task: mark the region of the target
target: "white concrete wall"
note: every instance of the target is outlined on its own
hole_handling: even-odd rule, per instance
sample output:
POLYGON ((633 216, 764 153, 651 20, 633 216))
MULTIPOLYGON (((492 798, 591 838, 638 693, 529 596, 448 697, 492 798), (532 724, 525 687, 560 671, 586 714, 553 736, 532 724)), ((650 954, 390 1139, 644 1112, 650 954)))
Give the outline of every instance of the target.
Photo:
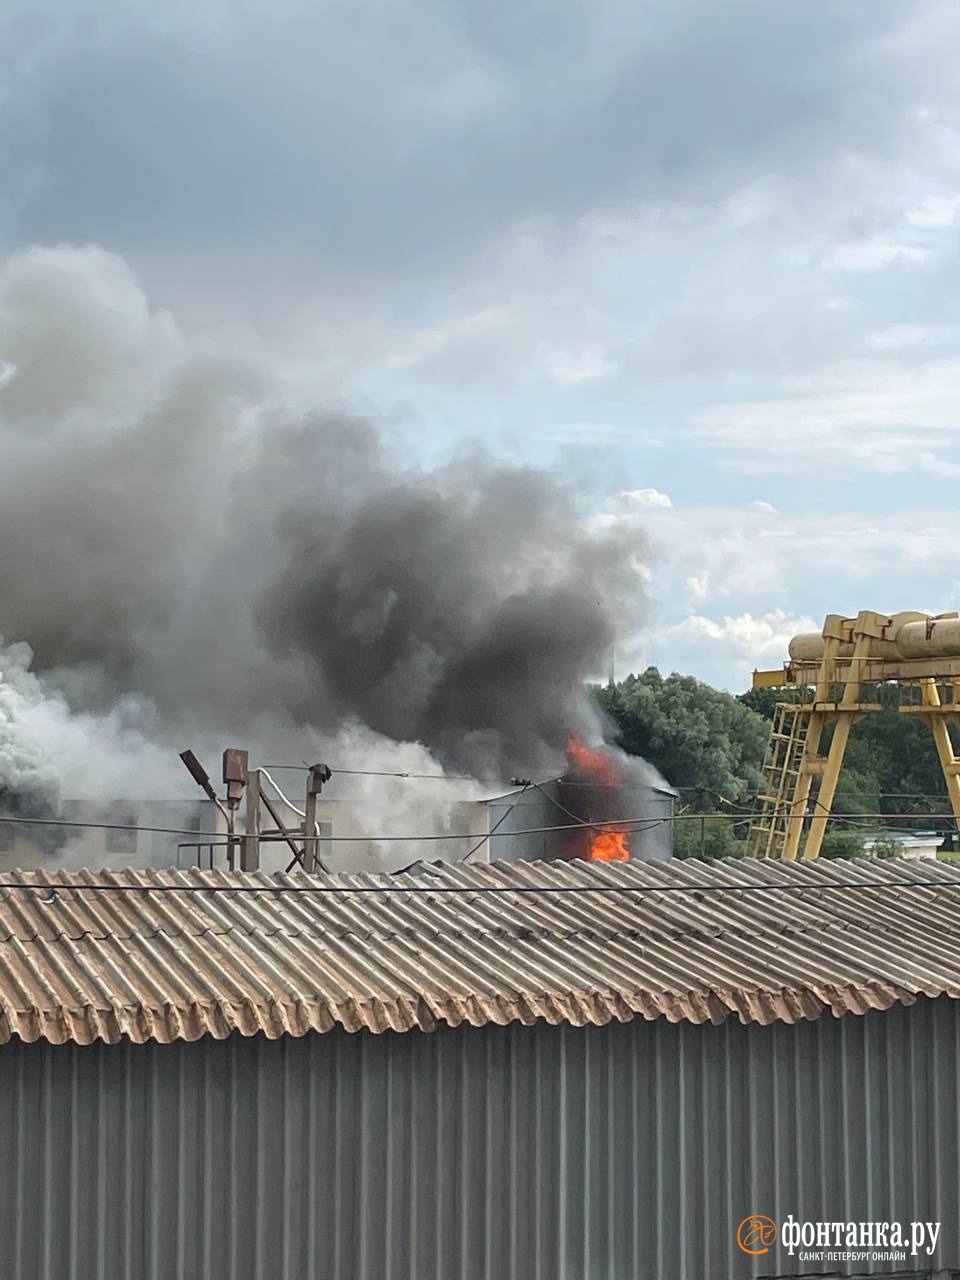
MULTIPOLYGON (((215 806, 203 799, 182 801, 108 802, 64 801, 62 818, 86 822, 135 822, 144 827, 183 828, 187 834, 165 835, 142 829, 131 833, 114 832, 101 828, 56 828, 14 827, 12 847, 5 847, 11 831, 0 828, 0 869, 48 867, 99 868, 198 866, 209 866, 211 842, 215 867, 226 865, 225 822, 215 806), (44 840, 46 833, 60 836, 59 847, 52 850, 44 840), (199 835, 200 831, 221 833, 213 836, 199 835)), ((318 822, 328 825, 333 839, 320 843, 320 859, 329 870, 340 872, 366 872, 394 870, 417 861, 457 861, 477 844, 477 835, 488 832, 488 807, 481 801, 454 802, 447 813, 447 831, 460 834, 458 838, 417 842, 385 841, 379 844, 368 839, 371 830, 360 803, 319 797, 318 822)), ((261 868, 269 872, 285 871, 294 856, 283 840, 264 840, 261 844, 261 868)), ((302 828, 302 819, 278 800, 274 801, 285 824, 292 832, 302 828)), ((399 835, 414 834, 433 825, 436 815, 423 816, 421 829, 409 818, 394 832, 399 835)), ((483 844, 470 859, 475 862, 488 861, 489 847, 483 844)), ((265 810, 262 816, 262 831, 275 825, 265 810)), ((237 825, 242 832, 244 811, 241 805, 237 825)))

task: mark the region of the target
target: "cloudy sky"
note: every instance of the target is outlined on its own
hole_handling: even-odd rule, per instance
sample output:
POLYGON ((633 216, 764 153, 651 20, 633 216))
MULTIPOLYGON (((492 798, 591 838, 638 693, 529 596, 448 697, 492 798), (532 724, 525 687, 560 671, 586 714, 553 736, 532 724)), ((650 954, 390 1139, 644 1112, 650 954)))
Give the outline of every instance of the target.
POLYGON ((953 1, 842 3, 586 0, 258 0, 0 3, 0 249, 5 255, 34 244, 99 245, 127 259, 154 307, 173 312, 182 330, 270 360, 296 402, 348 407, 383 424, 398 455, 431 461, 480 442, 497 455, 554 467, 579 488, 586 519, 642 524, 656 541, 653 619, 619 666, 655 661, 739 690, 753 666, 779 664, 789 635, 830 611, 956 608, 955 490, 960 474, 959 209, 960 12, 953 1))

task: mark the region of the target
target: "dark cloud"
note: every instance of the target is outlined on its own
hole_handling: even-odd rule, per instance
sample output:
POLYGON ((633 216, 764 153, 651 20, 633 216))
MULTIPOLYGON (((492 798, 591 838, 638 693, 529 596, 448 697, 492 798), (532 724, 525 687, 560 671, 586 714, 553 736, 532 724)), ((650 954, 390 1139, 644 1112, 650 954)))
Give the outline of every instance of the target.
POLYGON ((18 235, 43 241, 96 239, 130 250, 148 244, 296 243, 319 260, 345 269, 400 271, 475 251, 508 226, 534 216, 562 223, 630 201, 713 200, 773 168, 823 178, 840 154, 888 152, 899 145, 908 107, 890 33, 906 19, 895 5, 832 5, 813 21, 802 3, 713 5, 704 0, 677 4, 588 6, 571 2, 519 6, 497 0, 483 6, 290 4, 259 12, 239 10, 218 24, 211 6, 138 23, 125 16, 10 23, 7 56, 33 69, 18 79, 11 107, 32 138, 29 158, 13 159, 7 198, 16 198, 18 235))

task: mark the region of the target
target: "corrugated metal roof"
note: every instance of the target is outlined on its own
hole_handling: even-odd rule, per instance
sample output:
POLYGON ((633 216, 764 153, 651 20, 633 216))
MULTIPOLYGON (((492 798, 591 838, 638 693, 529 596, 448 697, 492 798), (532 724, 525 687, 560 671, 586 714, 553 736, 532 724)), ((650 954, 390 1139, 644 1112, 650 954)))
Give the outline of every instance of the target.
POLYGON ((912 1003, 917 995, 960 997, 960 868, 943 862, 859 861, 800 863, 731 860, 717 863, 497 863, 486 866, 422 866, 409 874, 308 877, 197 871, 8 872, 2 883, 51 885, 56 895, 18 888, 0 889, 0 1039, 144 1042, 262 1033, 270 1038, 333 1029, 382 1031, 542 1020, 580 1025, 665 1016, 669 1021, 720 1022, 733 1012, 743 1022, 786 1022, 912 1003), (803 885, 803 892, 751 891, 751 885, 803 885), (643 886, 683 886, 680 892, 632 892, 643 886), (338 892, 250 892, 284 887, 338 892), (556 890, 596 887, 615 891, 571 894, 556 890), (937 882, 933 889, 908 885, 917 879, 937 882))

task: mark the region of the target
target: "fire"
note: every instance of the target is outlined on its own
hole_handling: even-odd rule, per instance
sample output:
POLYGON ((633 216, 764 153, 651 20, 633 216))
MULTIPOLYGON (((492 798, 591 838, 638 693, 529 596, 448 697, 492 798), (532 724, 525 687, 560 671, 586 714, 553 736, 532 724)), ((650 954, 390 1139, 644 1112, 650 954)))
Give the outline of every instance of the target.
MULTIPOLYGON (((572 770, 598 784, 617 787, 621 785, 622 779, 613 756, 609 751, 592 749, 573 733, 567 738, 566 753, 572 770)), ((587 855, 589 860, 609 862, 629 860, 628 832, 626 828, 604 826, 591 832, 587 855)))
POLYGON ((629 860, 629 850, 627 846, 627 832, 621 829, 604 829, 599 832, 595 832, 592 836, 588 851, 588 860, 605 861, 624 861, 629 860))
POLYGON ((588 776, 593 782, 616 786, 622 782, 611 755, 607 752, 589 748, 577 735, 571 734, 567 739, 566 752, 569 763, 575 770, 588 776))

